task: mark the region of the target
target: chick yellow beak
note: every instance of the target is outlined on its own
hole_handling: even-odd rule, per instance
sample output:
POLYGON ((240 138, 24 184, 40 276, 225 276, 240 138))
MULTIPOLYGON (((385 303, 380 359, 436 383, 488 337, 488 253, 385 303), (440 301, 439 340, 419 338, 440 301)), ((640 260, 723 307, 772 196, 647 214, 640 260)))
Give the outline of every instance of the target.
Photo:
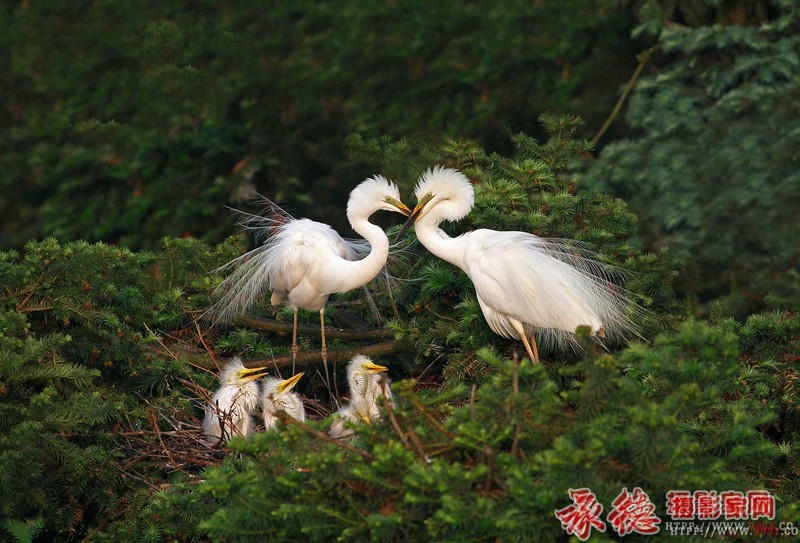
POLYGON ((418 218, 423 212, 425 207, 428 203, 433 198, 433 194, 427 194, 420 199, 412 212, 408 216, 408 220, 404 223, 395 240, 398 241, 418 218))
POLYGON ((378 373, 388 371, 387 367, 379 365, 370 362, 362 365, 362 366, 367 373, 378 373))
POLYGON ((358 416, 362 421, 363 422, 368 425, 371 425, 371 421, 367 414, 359 412, 360 413, 357 413, 358 416))
POLYGON ((255 380, 267 375, 266 367, 257 367, 255 368, 245 368, 238 371, 238 376, 241 381, 245 383, 255 380))
POLYGON ((392 197, 387 196, 385 199, 386 202, 393 206, 397 208, 399 212, 406 216, 411 215, 412 211, 402 202, 392 197))
POLYGON ((297 383, 304 374, 304 372, 301 372, 283 381, 277 385, 277 390, 278 394, 282 394, 287 392, 291 390, 297 383))

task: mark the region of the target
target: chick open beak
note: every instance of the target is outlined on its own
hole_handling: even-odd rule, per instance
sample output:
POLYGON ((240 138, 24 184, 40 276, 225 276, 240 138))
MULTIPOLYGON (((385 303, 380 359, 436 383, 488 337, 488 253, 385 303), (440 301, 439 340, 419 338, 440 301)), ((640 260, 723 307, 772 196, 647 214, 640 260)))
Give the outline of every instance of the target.
POLYGON ((431 194, 426 194, 419 201, 412 212, 408 216, 408 218, 402 227, 395 239, 395 242, 399 241, 412 224, 416 222, 416 221, 423 212, 425 207, 434 196, 431 194))
POLYGON ((267 375, 266 367, 258 367, 254 368, 245 368, 238 371, 240 380, 246 383, 260 378, 267 375))
POLYGON ((297 383, 304 374, 304 372, 301 372, 285 380, 278 384, 277 389, 278 394, 282 394, 291 390, 297 383))
POLYGON ((399 212, 406 216, 411 215, 412 211, 402 202, 392 197, 387 196, 385 199, 386 202, 393 206, 397 208, 399 212))
POLYGON ((370 362, 363 364, 363 368, 369 373, 378 373, 388 371, 387 367, 379 365, 370 362))

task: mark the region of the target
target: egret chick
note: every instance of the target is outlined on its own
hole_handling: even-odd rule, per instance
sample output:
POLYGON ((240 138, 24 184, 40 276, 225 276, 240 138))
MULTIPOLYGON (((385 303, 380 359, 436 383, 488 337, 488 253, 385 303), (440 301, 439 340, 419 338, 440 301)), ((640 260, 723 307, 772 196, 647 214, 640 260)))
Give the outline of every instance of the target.
POLYGON ((221 386, 206 407, 203 425, 205 438, 208 443, 215 444, 220 442, 227 443, 229 439, 235 435, 247 437, 252 433, 254 426, 251 416, 257 405, 259 397, 259 385, 255 380, 267 374, 264 367, 252 368, 246 368, 240 358, 236 357, 220 371, 219 378, 221 386))
POLYGON ((373 363, 370 358, 362 355, 357 355, 348 363, 348 381, 350 393, 350 403, 344 406, 335 414, 338 418, 334 421, 329 430, 329 436, 336 438, 347 438, 354 434, 352 429, 345 427, 345 422, 357 423, 362 422, 369 424, 380 419, 380 414, 377 399, 382 396, 389 402, 393 398, 388 377, 383 374, 388 368, 373 363))
POLYGON ((371 419, 369 413, 370 410, 364 398, 359 398, 340 408, 335 414, 336 417, 328 431, 328 435, 336 439, 348 439, 355 435, 355 431, 344 423, 348 422, 354 424, 363 423, 371 426, 371 419))
POLYGON ((264 381, 262 385, 262 408, 263 418, 266 430, 270 430, 276 426, 278 418, 275 414, 279 411, 283 411, 293 418, 301 422, 305 422, 305 409, 302 400, 299 395, 291 391, 305 373, 301 372, 288 379, 284 380, 276 378, 271 378, 264 381))
POLYGON ((265 240, 261 246, 237 258, 218 270, 235 269, 217 288, 222 297, 210 310, 217 321, 228 322, 245 312, 266 291, 272 291, 271 305, 285 304, 294 311, 292 346, 293 369, 297 354, 297 317, 299 309, 320 312, 321 354, 327 376, 327 354, 324 323, 324 308, 330 294, 346 292, 362 286, 375 278, 387 261, 389 241, 383 230, 369 221, 369 217, 380 209, 410 215, 411 210, 401 202, 397 186, 383 176, 378 175, 365 180, 351 191, 347 205, 347 216, 352 229, 364 238, 371 248, 367 256, 357 260, 359 252, 363 252, 363 242, 344 239, 328 225, 307 219, 295 219, 271 202, 266 200, 278 218, 252 216, 243 224, 265 240))
POLYGON ((377 420, 380 416, 377 400, 381 395, 390 401, 394 396, 389 386, 390 382, 384 372, 389 371, 385 366, 374 364, 370 358, 362 355, 357 355, 348 363, 348 383, 350 392, 351 402, 358 403, 363 399, 369 420, 377 420))
POLYGON ((474 190, 468 178, 457 170, 438 166, 424 172, 413 191, 418 201, 398 237, 413 223, 420 243, 436 256, 462 269, 472 281, 482 312, 491 330, 504 337, 522 340, 532 362, 539 362, 534 330, 561 345, 574 341, 573 334, 579 326, 587 326, 594 336, 619 336, 635 328, 624 313, 630 301, 606 279, 601 265, 587 253, 576 255, 561 242, 542 238, 526 232, 480 229, 451 238, 439 226, 442 221, 460 221, 470 212, 474 204, 474 190))

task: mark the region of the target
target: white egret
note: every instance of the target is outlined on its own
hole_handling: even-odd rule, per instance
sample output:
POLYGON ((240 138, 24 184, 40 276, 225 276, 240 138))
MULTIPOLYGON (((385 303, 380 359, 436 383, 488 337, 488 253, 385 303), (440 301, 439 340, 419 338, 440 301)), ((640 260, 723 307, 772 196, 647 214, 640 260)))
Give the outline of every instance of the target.
POLYGON ((210 444, 225 443, 236 434, 247 437, 253 432, 254 425, 251 415, 257 406, 259 397, 259 385, 255 380, 267 374, 264 367, 252 368, 247 368, 237 356, 220 371, 219 378, 221 385, 220 389, 215 393, 206 407, 203 425, 205 438, 210 444))
POLYGON ((629 303, 626 297, 607 280, 601 264, 585 251, 574 254, 575 248, 562 241, 545 239, 526 232, 480 229, 451 238, 439 226, 442 221, 459 221, 470 212, 474 204, 474 189, 467 177, 457 170, 438 166, 424 172, 413 191, 418 202, 398 237, 413 223, 420 243, 436 256, 462 269, 472 281, 480 307, 491 330, 504 337, 522 340, 532 362, 540 361, 533 330, 561 345, 574 341, 573 334, 579 326, 588 326, 592 335, 600 337, 607 335, 618 336, 634 328, 624 313, 629 303))
POLYGON ((285 304, 294 311, 292 347, 293 367, 297 352, 297 309, 320 312, 321 354, 327 372, 327 358, 324 325, 324 308, 330 294, 346 292, 364 285, 373 279, 386 264, 390 242, 382 229, 368 220, 370 216, 381 209, 410 215, 411 210, 401 202, 397 186, 383 176, 377 175, 360 183, 350 194, 347 206, 347 216, 352 229, 364 238, 372 248, 366 257, 356 260, 364 242, 344 239, 328 225, 306 219, 295 219, 265 198, 277 217, 252 217, 244 224, 265 240, 262 245, 237 258, 220 269, 235 268, 217 289, 223 295, 210 311, 218 321, 230 321, 246 311, 266 291, 272 291, 271 301, 273 305, 285 304))
POLYGON ((305 409, 302 400, 299 395, 291 391, 303 375, 305 373, 301 372, 286 380, 275 378, 266 379, 262 384, 262 408, 263 418, 266 430, 270 430, 276 426, 278 419, 276 415, 277 411, 283 411, 293 418, 301 422, 305 422, 305 409))
POLYGON ((384 397, 386 401, 391 401, 393 397, 390 387, 390 380, 382 373, 389 370, 385 366, 374 364, 370 358, 362 355, 357 355, 348 363, 348 381, 350 393, 350 403, 339 409, 335 415, 337 416, 329 430, 329 436, 336 438, 347 438, 354 434, 353 430, 345 427, 345 422, 357 423, 362 422, 369 424, 380 419, 380 413, 377 401, 378 397, 384 397))

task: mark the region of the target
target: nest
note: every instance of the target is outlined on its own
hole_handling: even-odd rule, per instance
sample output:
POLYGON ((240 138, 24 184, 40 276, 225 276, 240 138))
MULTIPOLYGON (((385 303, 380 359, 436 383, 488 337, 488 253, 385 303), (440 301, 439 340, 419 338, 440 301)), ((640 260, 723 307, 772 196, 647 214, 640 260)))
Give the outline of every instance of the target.
POLYGON ((178 472, 183 474, 191 480, 200 481, 202 472, 205 468, 220 465, 228 452, 221 443, 215 446, 208 443, 204 437, 201 420, 194 414, 195 409, 182 409, 174 407, 156 407, 150 404, 148 408, 147 425, 129 423, 128 427, 120 430, 115 434, 118 447, 125 452, 123 463, 114 461, 114 465, 123 478, 132 478, 154 489, 163 488, 166 484, 163 476, 178 472))
MULTIPOLYGON (((197 415, 203 412, 211 397, 211 392, 194 382, 178 378, 180 383, 192 397, 188 405, 181 407, 159 404, 143 399, 147 407, 146 423, 140 420, 134 421, 128 419, 127 424, 119 427, 115 435, 118 449, 124 452, 124 460, 111 462, 124 479, 134 479, 154 489, 159 489, 169 485, 163 479, 171 474, 180 473, 186 476, 189 480, 198 482, 203 479, 202 473, 207 467, 219 466, 230 451, 223 440, 209 442, 204 433, 202 421, 197 415)), ((317 399, 303 398, 308 418, 312 420, 320 420, 329 416, 329 411, 317 399)), ((255 417, 258 422, 254 432, 265 431, 260 417, 255 417)))

